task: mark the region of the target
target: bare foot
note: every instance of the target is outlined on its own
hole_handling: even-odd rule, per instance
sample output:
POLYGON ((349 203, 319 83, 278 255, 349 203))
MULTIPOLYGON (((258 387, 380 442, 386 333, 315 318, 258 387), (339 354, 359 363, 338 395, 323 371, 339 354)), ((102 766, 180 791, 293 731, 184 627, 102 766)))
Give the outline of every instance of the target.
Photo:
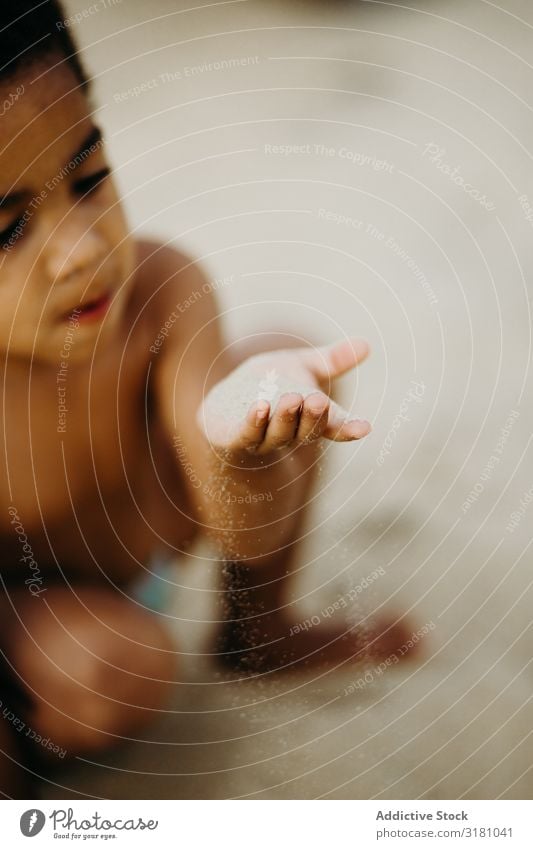
POLYGON ((390 620, 354 628, 339 624, 312 623, 312 618, 296 624, 289 621, 286 616, 275 613, 243 620, 226 622, 218 642, 219 659, 225 666, 245 674, 310 670, 316 667, 384 660, 390 658, 395 662, 407 656, 411 657, 417 653, 417 644, 410 640, 414 630, 403 620, 398 621, 390 620))

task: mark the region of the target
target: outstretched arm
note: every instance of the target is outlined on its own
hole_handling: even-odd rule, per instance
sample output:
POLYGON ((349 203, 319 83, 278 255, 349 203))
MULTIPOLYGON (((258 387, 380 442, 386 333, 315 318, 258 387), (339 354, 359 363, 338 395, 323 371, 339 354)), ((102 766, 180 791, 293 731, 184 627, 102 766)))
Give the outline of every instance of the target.
POLYGON ((177 321, 154 363, 158 402, 170 440, 177 446, 176 461, 182 466, 196 520, 218 545, 223 559, 264 563, 292 541, 300 508, 307 498, 307 471, 317 458, 311 444, 323 439, 347 442, 359 439, 370 431, 368 422, 350 418, 329 396, 333 380, 361 363, 369 353, 366 341, 353 338, 328 347, 280 350, 251 357, 233 371, 222 342, 216 301, 199 269, 192 265, 179 272, 182 303, 194 292, 203 293, 177 321))

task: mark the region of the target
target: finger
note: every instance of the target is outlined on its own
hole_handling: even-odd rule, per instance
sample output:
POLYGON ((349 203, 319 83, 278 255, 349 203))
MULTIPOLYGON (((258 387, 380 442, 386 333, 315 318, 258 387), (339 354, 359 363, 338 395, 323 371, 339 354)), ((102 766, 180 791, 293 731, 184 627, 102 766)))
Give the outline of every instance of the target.
POLYGON ((268 402, 264 400, 259 400, 252 405, 247 413, 245 421, 236 439, 234 447, 238 449, 245 449, 252 452, 256 451, 259 445, 263 442, 267 428, 270 410, 270 406, 268 402))
POLYGON ((322 393, 313 393, 305 398, 301 413, 300 420, 296 436, 297 440, 303 442, 311 442, 320 437, 323 433, 328 424, 328 420, 330 404, 330 399, 322 393))
POLYGON ((362 438, 370 433, 371 429, 370 423, 366 420, 354 419, 350 419, 346 412, 339 405, 332 403, 330 407, 328 421, 327 425, 322 434, 324 438, 334 441, 343 442, 356 440, 362 438))
POLYGON ((260 453, 266 453, 277 450, 288 445, 294 440, 298 427, 301 409, 303 401, 303 395, 296 393, 287 393, 281 396, 268 425, 264 440, 259 450, 260 453))
POLYGON ((333 380, 349 371, 365 360, 371 351, 366 339, 352 338, 332 345, 313 349, 306 349, 302 354, 304 361, 318 380, 323 383, 333 380))

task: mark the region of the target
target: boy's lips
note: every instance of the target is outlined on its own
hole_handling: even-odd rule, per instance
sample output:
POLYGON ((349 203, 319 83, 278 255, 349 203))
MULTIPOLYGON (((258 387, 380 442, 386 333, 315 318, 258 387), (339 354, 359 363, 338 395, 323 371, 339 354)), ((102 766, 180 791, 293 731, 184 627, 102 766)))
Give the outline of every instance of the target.
POLYGON ((64 314, 63 320, 75 319, 80 322, 87 322, 100 320, 106 313, 111 303, 111 296, 109 292, 72 308, 69 312, 64 314))

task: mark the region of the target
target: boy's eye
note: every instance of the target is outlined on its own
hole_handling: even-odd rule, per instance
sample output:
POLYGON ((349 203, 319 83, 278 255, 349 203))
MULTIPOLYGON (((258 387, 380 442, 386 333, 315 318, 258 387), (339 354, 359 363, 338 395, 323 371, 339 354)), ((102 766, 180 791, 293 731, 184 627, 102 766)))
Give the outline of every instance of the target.
POLYGON ((11 249, 23 234, 24 227, 26 223, 26 219, 22 216, 13 221, 6 229, 0 231, 0 245, 4 250, 11 249))
POLYGON ((110 168, 106 167, 93 174, 78 180, 73 186, 75 193, 81 196, 86 196, 98 188, 99 188, 103 181, 109 176, 111 172, 110 168))

